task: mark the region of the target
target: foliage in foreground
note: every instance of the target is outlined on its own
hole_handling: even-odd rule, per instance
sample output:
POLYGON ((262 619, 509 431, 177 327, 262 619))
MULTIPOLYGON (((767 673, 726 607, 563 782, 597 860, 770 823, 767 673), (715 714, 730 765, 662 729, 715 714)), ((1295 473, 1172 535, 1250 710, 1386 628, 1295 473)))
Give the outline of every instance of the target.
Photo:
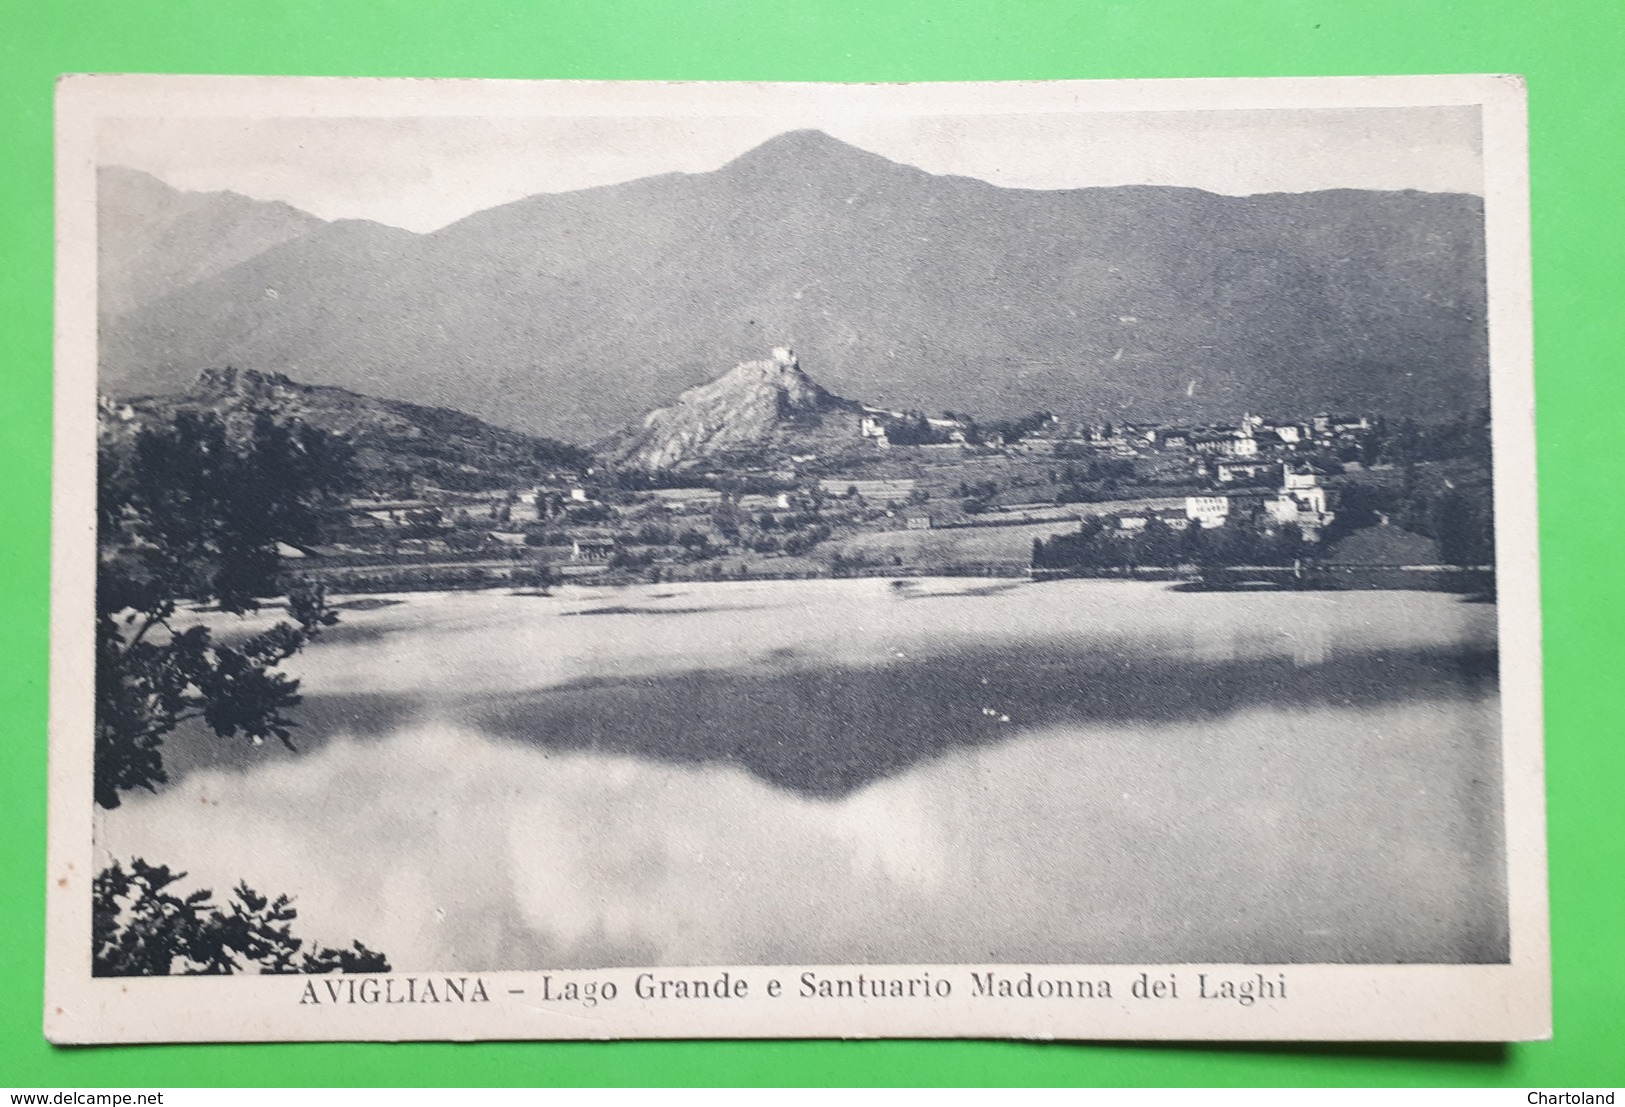
POLYGON ((182 895, 172 888, 187 875, 134 858, 127 871, 119 861, 99 873, 93 883, 93 974, 99 976, 218 975, 255 971, 262 973, 374 973, 391 971, 386 957, 356 941, 351 948, 306 947, 304 940, 292 935, 290 923, 298 916, 286 894, 269 899, 239 882, 228 904, 215 905, 212 890, 203 889, 182 895))
MULTIPOLYGON (((200 719, 220 738, 277 739, 291 746, 288 709, 299 702, 298 682, 276 669, 337 618, 319 588, 282 584, 279 545, 308 546, 321 538, 325 511, 355 483, 354 455, 346 441, 294 420, 280 421, 263 411, 230 422, 211 413, 180 412, 169 422, 140 426, 131 437, 105 425, 99 456, 94 800, 103 808, 119 807, 121 791, 167 781, 161 750, 164 738, 189 719, 200 719), (231 645, 217 640, 207 626, 176 624, 181 601, 212 602, 223 612, 247 615, 270 596, 286 593, 288 620, 231 645)), ((174 887, 187 875, 137 859, 102 870, 93 881, 93 972, 100 976, 188 974, 388 972, 386 957, 357 942, 345 950, 306 944, 290 932, 297 914, 286 894, 269 898, 239 882, 229 901, 218 906, 207 888, 182 895, 174 887)))
POLYGON ((311 545, 321 536, 324 510, 355 483, 353 453, 343 440, 294 421, 280 422, 263 412, 236 428, 216 415, 182 412, 170 423, 141 427, 128 442, 106 436, 99 454, 96 622, 96 689, 95 802, 105 808, 119 807, 121 791, 166 783, 161 744, 181 723, 199 718, 219 737, 291 742, 287 709, 299 702, 298 682, 275 669, 336 619, 319 588, 282 585, 278 544, 311 545), (213 602, 225 613, 244 614, 257 610, 263 599, 286 591, 290 618, 233 646, 220 642, 205 625, 177 626, 174 621, 180 601, 213 602))

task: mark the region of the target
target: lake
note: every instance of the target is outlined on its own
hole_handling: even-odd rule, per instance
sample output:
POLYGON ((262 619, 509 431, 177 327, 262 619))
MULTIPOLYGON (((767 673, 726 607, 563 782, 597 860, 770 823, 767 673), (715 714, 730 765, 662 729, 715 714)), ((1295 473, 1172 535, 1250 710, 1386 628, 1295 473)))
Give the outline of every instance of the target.
POLYGON ((220 893, 238 881, 296 897, 296 932, 332 945, 359 938, 402 970, 741 964, 1013 962, 1496 962, 1508 957, 1495 606, 1435 592, 1179 593, 1158 582, 926 580, 788 581, 565 588, 548 597, 485 592, 404 595, 356 602, 334 629, 288 665, 304 682, 296 753, 185 731, 164 747, 172 783, 96 817, 98 857, 165 862, 220 893))

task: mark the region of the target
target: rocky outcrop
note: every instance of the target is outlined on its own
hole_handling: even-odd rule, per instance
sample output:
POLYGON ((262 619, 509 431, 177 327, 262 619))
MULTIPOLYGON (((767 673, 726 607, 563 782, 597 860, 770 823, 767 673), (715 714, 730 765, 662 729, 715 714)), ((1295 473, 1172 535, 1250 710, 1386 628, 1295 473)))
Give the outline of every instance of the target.
POLYGON ((335 387, 309 385, 280 374, 228 367, 204 369, 186 392, 122 400, 102 398, 100 410, 103 439, 130 439, 147 422, 168 422, 184 411, 216 416, 225 422, 228 435, 245 434, 259 415, 307 424, 344 439, 354 450, 367 487, 375 491, 414 486, 469 491, 534 484, 554 470, 583 471, 592 465, 592 457, 580 447, 488 424, 463 412, 370 396, 335 387))
POLYGON ((714 380, 683 392, 674 405, 651 411, 639 425, 619 435, 609 444, 609 451, 620 464, 651 471, 670 469, 742 448, 794 449, 822 440, 856 440, 862 405, 831 394, 804 373, 790 348, 776 348, 769 359, 743 362, 714 380))

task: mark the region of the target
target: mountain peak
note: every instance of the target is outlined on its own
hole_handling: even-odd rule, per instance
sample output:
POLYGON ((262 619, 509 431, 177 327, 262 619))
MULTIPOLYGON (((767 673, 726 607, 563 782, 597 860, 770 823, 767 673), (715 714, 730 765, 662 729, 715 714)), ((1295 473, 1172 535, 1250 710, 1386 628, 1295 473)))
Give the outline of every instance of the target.
POLYGON ((176 188, 150 173, 122 165, 101 165, 97 171, 99 310, 106 316, 121 315, 153 304, 181 289, 220 274, 265 251, 300 238, 325 225, 323 220, 280 201, 258 201, 230 191, 196 192, 176 188))
POLYGON ((724 170, 779 170, 800 173, 811 173, 824 177, 843 169, 853 171, 901 168, 897 164, 882 156, 844 142, 816 129, 799 129, 782 133, 767 140, 737 157, 726 166, 724 170))
POLYGON ((802 128, 783 132, 757 145, 755 151, 782 151, 797 154, 850 152, 865 153, 856 147, 835 138, 824 131, 813 128, 802 128))

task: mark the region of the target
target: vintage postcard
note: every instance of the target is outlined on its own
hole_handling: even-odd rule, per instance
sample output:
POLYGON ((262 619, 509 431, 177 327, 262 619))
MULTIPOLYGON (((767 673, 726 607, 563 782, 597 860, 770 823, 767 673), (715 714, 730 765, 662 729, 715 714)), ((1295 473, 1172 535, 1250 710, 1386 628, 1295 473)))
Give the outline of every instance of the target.
POLYGON ((798 1036, 1509 1040, 1550 1030, 1524 85, 1500 76, 854 86, 71 76, 59 85, 57 400, 47 1033, 53 1042, 798 1036))

